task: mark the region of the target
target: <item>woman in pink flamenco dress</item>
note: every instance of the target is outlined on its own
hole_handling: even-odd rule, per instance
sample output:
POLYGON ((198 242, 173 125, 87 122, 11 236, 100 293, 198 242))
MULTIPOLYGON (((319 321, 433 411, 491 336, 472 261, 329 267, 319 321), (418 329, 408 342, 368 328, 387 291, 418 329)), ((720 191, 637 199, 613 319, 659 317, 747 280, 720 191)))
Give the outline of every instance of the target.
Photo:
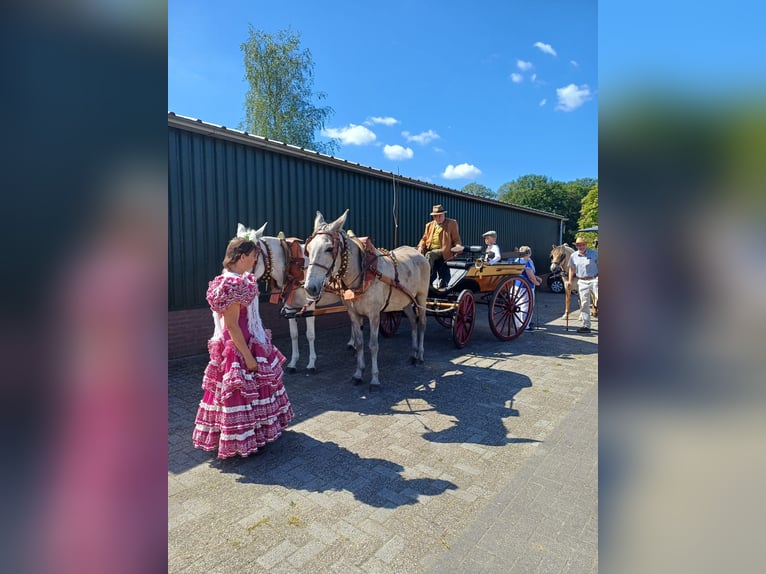
POLYGON ((239 237, 230 241, 223 264, 225 271, 208 284, 207 299, 213 312, 215 324, 215 333, 208 343, 210 359, 204 373, 202 385, 204 392, 197 414, 193 434, 193 446, 208 451, 216 451, 219 459, 253 454, 268 443, 276 440, 295 415, 283 384, 283 364, 286 358, 272 343, 270 330, 264 330, 259 314, 257 278, 265 271, 264 261, 260 260, 261 250, 257 241, 239 237))

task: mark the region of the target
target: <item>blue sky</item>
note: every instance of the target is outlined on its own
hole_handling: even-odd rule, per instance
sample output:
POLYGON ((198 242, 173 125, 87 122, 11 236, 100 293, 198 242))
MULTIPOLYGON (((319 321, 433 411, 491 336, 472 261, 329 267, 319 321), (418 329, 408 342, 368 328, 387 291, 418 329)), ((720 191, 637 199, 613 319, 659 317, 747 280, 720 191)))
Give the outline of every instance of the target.
POLYGON ((168 6, 168 111, 236 129, 244 118, 243 104, 247 90, 240 44, 248 38, 248 25, 272 33, 285 28, 301 34, 301 46, 310 50, 314 61, 314 92, 323 91, 334 113, 326 124, 326 134, 341 139, 336 157, 454 189, 475 181, 496 191, 501 184, 532 173, 563 181, 597 176, 598 69, 597 54, 597 2, 593 0, 490 0, 471 3, 448 0, 392 0, 385 2, 293 0, 289 2, 170 0, 168 6))

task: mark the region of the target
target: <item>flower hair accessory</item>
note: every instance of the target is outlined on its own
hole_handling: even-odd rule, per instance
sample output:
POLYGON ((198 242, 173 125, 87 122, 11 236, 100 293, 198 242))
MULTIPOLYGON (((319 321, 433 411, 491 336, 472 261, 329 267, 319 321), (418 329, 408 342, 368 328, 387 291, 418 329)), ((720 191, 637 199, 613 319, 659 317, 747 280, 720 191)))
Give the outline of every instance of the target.
POLYGON ((238 222, 236 237, 245 238, 251 241, 255 242, 260 239, 263 235, 268 222, 266 222, 262 227, 256 230, 251 229, 246 227, 242 224, 238 222))

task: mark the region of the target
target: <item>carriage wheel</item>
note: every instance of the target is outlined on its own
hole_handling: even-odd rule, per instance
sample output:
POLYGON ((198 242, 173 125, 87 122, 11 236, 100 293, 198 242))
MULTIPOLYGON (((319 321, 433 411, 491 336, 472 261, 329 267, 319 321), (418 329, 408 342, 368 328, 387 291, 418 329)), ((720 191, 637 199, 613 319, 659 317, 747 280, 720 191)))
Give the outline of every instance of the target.
POLYGON ((379 330, 382 335, 387 338, 393 336, 397 331, 401 322, 402 312, 400 311, 394 311, 390 312, 384 312, 380 314, 380 319, 379 330))
POLYGON ((463 348, 468 342, 472 334, 474 328, 475 314, 475 302, 473 294, 470 290, 465 289, 459 295, 457 299, 457 307, 452 320, 452 336, 454 344, 458 348, 463 348))
POLYGON ((453 323, 452 317, 452 313, 443 312, 439 312, 435 314, 436 321, 443 327, 447 328, 451 328, 453 323))
POLYGON ((490 327, 497 338, 504 341, 512 340, 520 335, 531 320, 534 306, 534 292, 529 281, 518 275, 507 279, 498 285, 492 295, 489 303, 488 316, 490 327))

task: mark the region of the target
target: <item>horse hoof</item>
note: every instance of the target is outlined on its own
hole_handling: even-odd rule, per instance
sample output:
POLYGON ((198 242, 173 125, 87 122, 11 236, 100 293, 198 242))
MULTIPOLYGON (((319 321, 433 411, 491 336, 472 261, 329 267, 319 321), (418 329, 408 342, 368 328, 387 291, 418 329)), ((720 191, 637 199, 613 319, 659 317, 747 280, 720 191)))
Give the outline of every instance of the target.
POLYGON ((413 365, 417 364, 417 358, 415 357, 410 357, 409 362, 413 365))
POLYGON ((288 367, 287 372, 290 374, 295 374, 296 372, 296 368, 294 367, 288 367))
POLYGON ((356 350, 354 346, 352 345, 347 345, 347 350, 351 351, 352 352, 356 352, 356 350))
POLYGON ((352 382, 355 387, 363 382, 361 378, 357 379, 359 378, 352 377, 352 382))
POLYGON ((316 374, 316 368, 312 367, 312 368, 307 369, 307 372, 312 375, 316 374))
POLYGON ((369 391, 381 390, 381 384, 379 383, 370 383, 369 387, 369 391))

